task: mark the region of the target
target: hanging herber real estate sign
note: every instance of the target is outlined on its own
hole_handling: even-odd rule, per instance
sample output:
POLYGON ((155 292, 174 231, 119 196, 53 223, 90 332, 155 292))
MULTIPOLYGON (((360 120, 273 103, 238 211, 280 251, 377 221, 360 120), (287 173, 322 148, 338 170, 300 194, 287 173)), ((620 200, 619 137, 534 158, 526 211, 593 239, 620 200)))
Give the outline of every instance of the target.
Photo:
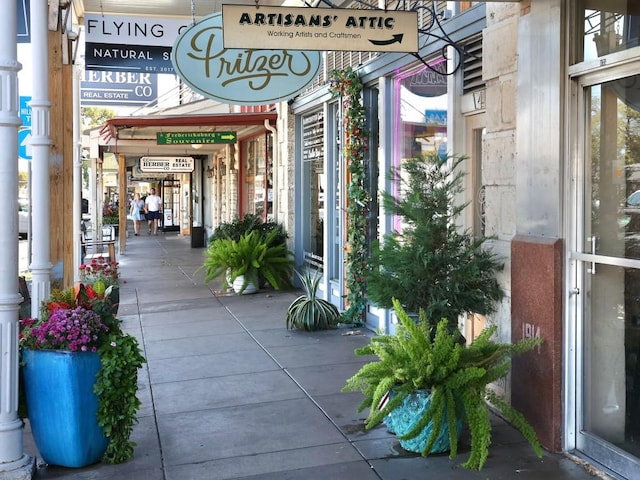
POLYGON ((177 40, 172 51, 172 59, 176 74, 195 91, 207 97, 225 103, 239 105, 256 105, 277 103, 292 98, 316 78, 321 64, 321 54, 317 51, 281 50, 269 49, 235 49, 223 48, 222 15, 218 12, 204 17, 183 32, 177 40))
POLYGON ((85 71, 80 86, 81 106, 143 106, 157 100, 157 75, 152 73, 107 71, 85 71))
POLYGON ((140 158, 140 170, 143 172, 162 172, 166 173, 191 172, 194 170, 194 161, 193 157, 170 157, 164 156, 158 157, 146 156, 140 158))
POLYGON ((85 70, 103 70, 160 73, 174 74, 173 66, 170 59, 172 46, 181 31, 187 28, 191 21, 186 19, 160 17, 126 16, 106 14, 97 14, 85 13, 85 70))
POLYGON ((405 52, 418 53, 418 17, 416 11, 388 11, 372 9, 351 9, 270 7, 264 6, 257 8, 247 5, 222 5, 224 45, 227 48, 281 48, 285 44, 289 49, 348 51, 405 52))

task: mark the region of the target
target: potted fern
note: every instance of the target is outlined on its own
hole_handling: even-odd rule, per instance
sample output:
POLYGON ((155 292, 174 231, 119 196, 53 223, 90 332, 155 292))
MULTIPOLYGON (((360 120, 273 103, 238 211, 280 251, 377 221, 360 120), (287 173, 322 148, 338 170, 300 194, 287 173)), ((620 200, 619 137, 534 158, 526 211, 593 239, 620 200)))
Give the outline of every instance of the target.
POLYGON ((224 286, 232 286, 237 294, 255 293, 258 289, 260 275, 276 290, 290 287, 293 270, 293 261, 289 251, 284 243, 275 242, 276 237, 281 233, 277 230, 272 230, 264 236, 260 231, 254 230, 240 236, 238 240, 230 238, 220 238, 213 241, 205 251, 205 260, 203 266, 205 270, 205 283, 222 276, 224 286))
POLYGON ((299 329, 311 331, 334 328, 339 322, 340 314, 335 306, 329 302, 321 298, 317 297, 317 290, 321 276, 317 270, 312 272, 308 270, 302 274, 296 270, 296 272, 302 284, 305 294, 298 297, 291 303, 287 311, 286 324, 287 329, 299 329))
POLYGON ((400 324, 395 334, 373 337, 369 345, 355 350, 356 355, 376 355, 379 359, 364 365, 346 384, 342 391, 360 391, 366 396, 358 411, 370 408, 365 424, 368 430, 384 421, 391 432, 397 435, 403 448, 426 455, 449 450, 451 459, 456 456, 459 436, 463 425, 468 425, 471 437, 471 455, 463 467, 480 470, 487 459, 491 438, 490 404, 496 409, 522 433, 540 458, 542 451, 535 432, 522 415, 490 388, 490 384, 505 376, 509 370, 511 356, 525 352, 540 344, 541 339, 525 339, 513 344, 503 344, 492 341, 496 326, 486 328, 469 346, 464 346, 456 335, 451 333, 446 318, 438 322, 434 336, 423 309, 419 310, 419 322, 412 319, 405 311, 398 300, 394 299, 393 305, 400 324))

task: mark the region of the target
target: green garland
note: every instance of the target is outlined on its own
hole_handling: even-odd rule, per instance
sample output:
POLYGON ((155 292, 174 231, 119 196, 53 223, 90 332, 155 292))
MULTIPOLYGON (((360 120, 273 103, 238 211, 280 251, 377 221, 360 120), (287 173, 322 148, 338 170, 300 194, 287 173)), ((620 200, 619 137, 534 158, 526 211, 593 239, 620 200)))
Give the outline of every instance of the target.
POLYGON ((344 323, 363 324, 366 306, 365 287, 365 275, 368 252, 368 240, 367 236, 369 217, 369 208, 371 199, 367 186, 367 176, 366 155, 368 150, 365 108, 364 108, 361 95, 363 86, 358 73, 350 67, 344 70, 335 70, 331 72, 329 90, 333 97, 341 98, 343 104, 344 148, 343 153, 350 179, 347 185, 347 245, 345 251, 347 294, 348 309, 343 314, 344 323))

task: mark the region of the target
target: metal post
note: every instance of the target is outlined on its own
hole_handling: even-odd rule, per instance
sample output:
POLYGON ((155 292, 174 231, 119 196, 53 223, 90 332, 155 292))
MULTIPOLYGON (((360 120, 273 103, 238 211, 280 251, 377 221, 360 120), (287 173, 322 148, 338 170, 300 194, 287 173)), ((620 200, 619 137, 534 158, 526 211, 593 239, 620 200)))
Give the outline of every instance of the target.
POLYGON ((23 453, 23 423, 18 417, 18 374, 19 368, 18 331, 19 305, 22 300, 18 284, 19 256, 18 251, 18 128, 21 123, 19 112, 18 72, 22 67, 17 60, 17 1, 5 2, 0 29, 0 141, 0 204, 7 207, 0 209, 0 395, 0 477, 14 479, 31 478, 35 465, 35 460, 23 453))
POLYGON ((47 0, 33 0, 31 4, 31 19, 32 33, 31 37, 33 66, 33 87, 31 104, 32 110, 32 135, 31 140, 32 162, 32 218, 33 248, 30 269, 32 273, 31 311, 33 316, 37 316, 42 302, 50 296, 50 276, 52 266, 50 262, 50 211, 49 158, 51 141, 50 136, 50 117, 49 84, 48 7, 47 0))

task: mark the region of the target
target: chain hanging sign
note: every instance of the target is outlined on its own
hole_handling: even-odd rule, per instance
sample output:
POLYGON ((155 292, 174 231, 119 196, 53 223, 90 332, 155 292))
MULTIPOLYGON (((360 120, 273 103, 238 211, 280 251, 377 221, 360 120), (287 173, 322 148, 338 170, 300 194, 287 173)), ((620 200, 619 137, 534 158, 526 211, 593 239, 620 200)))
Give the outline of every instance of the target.
POLYGON ((162 172, 166 173, 181 172, 192 172, 194 169, 194 157, 141 157, 139 163, 139 168, 141 172, 162 172))
POLYGON ((316 51, 261 49, 232 49, 223 47, 223 31, 221 14, 219 12, 204 17, 184 31, 175 42, 172 53, 172 61, 176 73, 190 88, 206 97, 225 103, 239 105, 253 105, 270 104, 288 100, 307 87, 310 82, 317 77, 321 62, 321 53, 316 51))
POLYGON ((222 13, 224 44, 225 48, 279 48, 285 43, 290 48, 306 50, 352 51, 398 52, 418 53, 418 15, 416 11, 391 11, 364 9, 267 7, 256 8, 248 5, 236 5, 222 4, 222 13))

